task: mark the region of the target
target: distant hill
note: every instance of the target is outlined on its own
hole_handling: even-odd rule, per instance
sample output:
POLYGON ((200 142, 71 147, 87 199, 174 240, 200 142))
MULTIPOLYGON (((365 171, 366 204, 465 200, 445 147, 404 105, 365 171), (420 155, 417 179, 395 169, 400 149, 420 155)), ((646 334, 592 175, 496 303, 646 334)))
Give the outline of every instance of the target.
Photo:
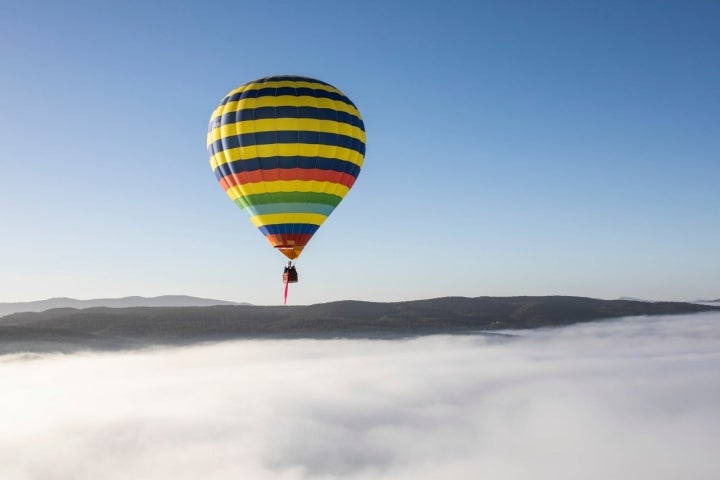
POLYGON ((547 327, 625 316, 692 313, 705 311, 720 310, 720 306, 673 302, 652 303, 623 300, 601 300, 581 297, 549 296, 545 297, 451 297, 405 302, 381 303, 345 301, 305 306, 256 306, 248 305, 193 307, 157 307, 56 309, 35 313, 17 313, 0 318, 0 353, 24 351, 71 351, 91 349, 101 350, 135 348, 153 345, 181 345, 202 342, 249 338, 397 338, 434 334, 456 334, 507 329, 547 327))
POLYGON ((139 307, 179 307, 225 305, 237 305, 237 303, 220 300, 209 299, 177 295, 166 295, 155 297, 146 297, 134 296, 118 298, 111 298, 83 300, 61 297, 37 301, 9 303, 0 303, 0 317, 17 312, 39 312, 56 308, 84 308, 103 307, 116 308, 139 307))
POLYGON ((654 302, 651 300, 649 300, 631 297, 619 297, 619 300, 640 301, 638 302, 654 302))

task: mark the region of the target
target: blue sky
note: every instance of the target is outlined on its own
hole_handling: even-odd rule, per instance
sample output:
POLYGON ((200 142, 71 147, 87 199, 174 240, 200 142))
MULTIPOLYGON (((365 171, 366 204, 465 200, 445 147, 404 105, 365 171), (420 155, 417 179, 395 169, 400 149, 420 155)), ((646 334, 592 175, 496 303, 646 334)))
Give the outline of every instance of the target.
POLYGON ((282 259, 215 182, 204 150, 208 115, 229 90, 252 79, 275 74, 307 75, 329 82, 347 93, 363 114, 367 132, 366 164, 353 189, 312 240, 298 263, 301 281, 291 287, 289 302, 302 304, 345 299, 388 301, 451 295, 572 295, 683 300, 720 296, 720 34, 720 5, 712 1, 454 2, 141 2, 6 2, 0 24, 0 302, 63 296, 85 298, 136 295, 187 294, 263 304, 280 304, 282 259))

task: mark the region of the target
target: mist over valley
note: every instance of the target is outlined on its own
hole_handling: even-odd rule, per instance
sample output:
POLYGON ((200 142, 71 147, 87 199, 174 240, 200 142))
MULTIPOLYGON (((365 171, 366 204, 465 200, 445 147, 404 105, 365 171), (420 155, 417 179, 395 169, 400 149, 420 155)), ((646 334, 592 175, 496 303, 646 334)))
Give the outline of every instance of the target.
POLYGON ((500 329, 496 335, 431 335, 401 339, 274 339, 230 341, 186 347, 157 347, 119 352, 19 353, 0 355, 0 426, 0 477, 7 480, 70 478, 81 480, 133 478, 180 480, 242 478, 300 480, 347 478, 357 480, 423 480, 485 476, 498 480, 529 478, 540 480, 606 480, 610 478, 714 480, 720 470, 720 376, 720 312, 633 317, 536 329, 500 329))

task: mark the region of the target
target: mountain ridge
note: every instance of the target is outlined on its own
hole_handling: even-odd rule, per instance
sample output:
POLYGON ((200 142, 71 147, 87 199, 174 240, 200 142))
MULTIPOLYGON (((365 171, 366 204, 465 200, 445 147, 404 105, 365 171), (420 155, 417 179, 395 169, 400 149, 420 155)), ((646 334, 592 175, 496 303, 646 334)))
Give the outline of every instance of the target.
POLYGON ((98 307, 121 308, 140 306, 158 307, 171 306, 200 306, 223 305, 236 305, 240 303, 221 300, 182 295, 162 295, 153 297, 131 296, 112 298, 104 298, 81 300, 68 297, 54 297, 42 300, 22 302, 0 302, 0 317, 21 312, 38 312, 58 308, 91 308, 98 307))
POLYGON ((393 339, 435 334, 463 334, 497 330, 547 327, 627 316, 691 313, 720 310, 720 306, 713 306, 679 302, 642 302, 626 300, 602 300, 583 297, 555 296, 525 297, 446 297, 422 300, 383 303, 345 300, 304 306, 276 306, 228 305, 181 307, 140 307, 118 308, 99 307, 79 309, 63 308, 31 313, 16 313, 0 318, 0 353, 31 351, 113 350, 161 345, 182 345, 238 339, 303 338, 321 339, 332 338, 360 338, 393 339))

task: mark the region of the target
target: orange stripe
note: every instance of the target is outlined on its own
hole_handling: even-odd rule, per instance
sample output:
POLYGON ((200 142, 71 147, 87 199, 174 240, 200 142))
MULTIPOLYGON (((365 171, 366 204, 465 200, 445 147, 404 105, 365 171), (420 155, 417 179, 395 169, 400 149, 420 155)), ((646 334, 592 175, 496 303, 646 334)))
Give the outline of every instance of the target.
POLYGON ((305 246, 311 238, 313 236, 309 234, 273 234, 271 235, 266 235, 266 239, 269 241, 272 246, 278 248, 282 247, 286 247, 305 246))

